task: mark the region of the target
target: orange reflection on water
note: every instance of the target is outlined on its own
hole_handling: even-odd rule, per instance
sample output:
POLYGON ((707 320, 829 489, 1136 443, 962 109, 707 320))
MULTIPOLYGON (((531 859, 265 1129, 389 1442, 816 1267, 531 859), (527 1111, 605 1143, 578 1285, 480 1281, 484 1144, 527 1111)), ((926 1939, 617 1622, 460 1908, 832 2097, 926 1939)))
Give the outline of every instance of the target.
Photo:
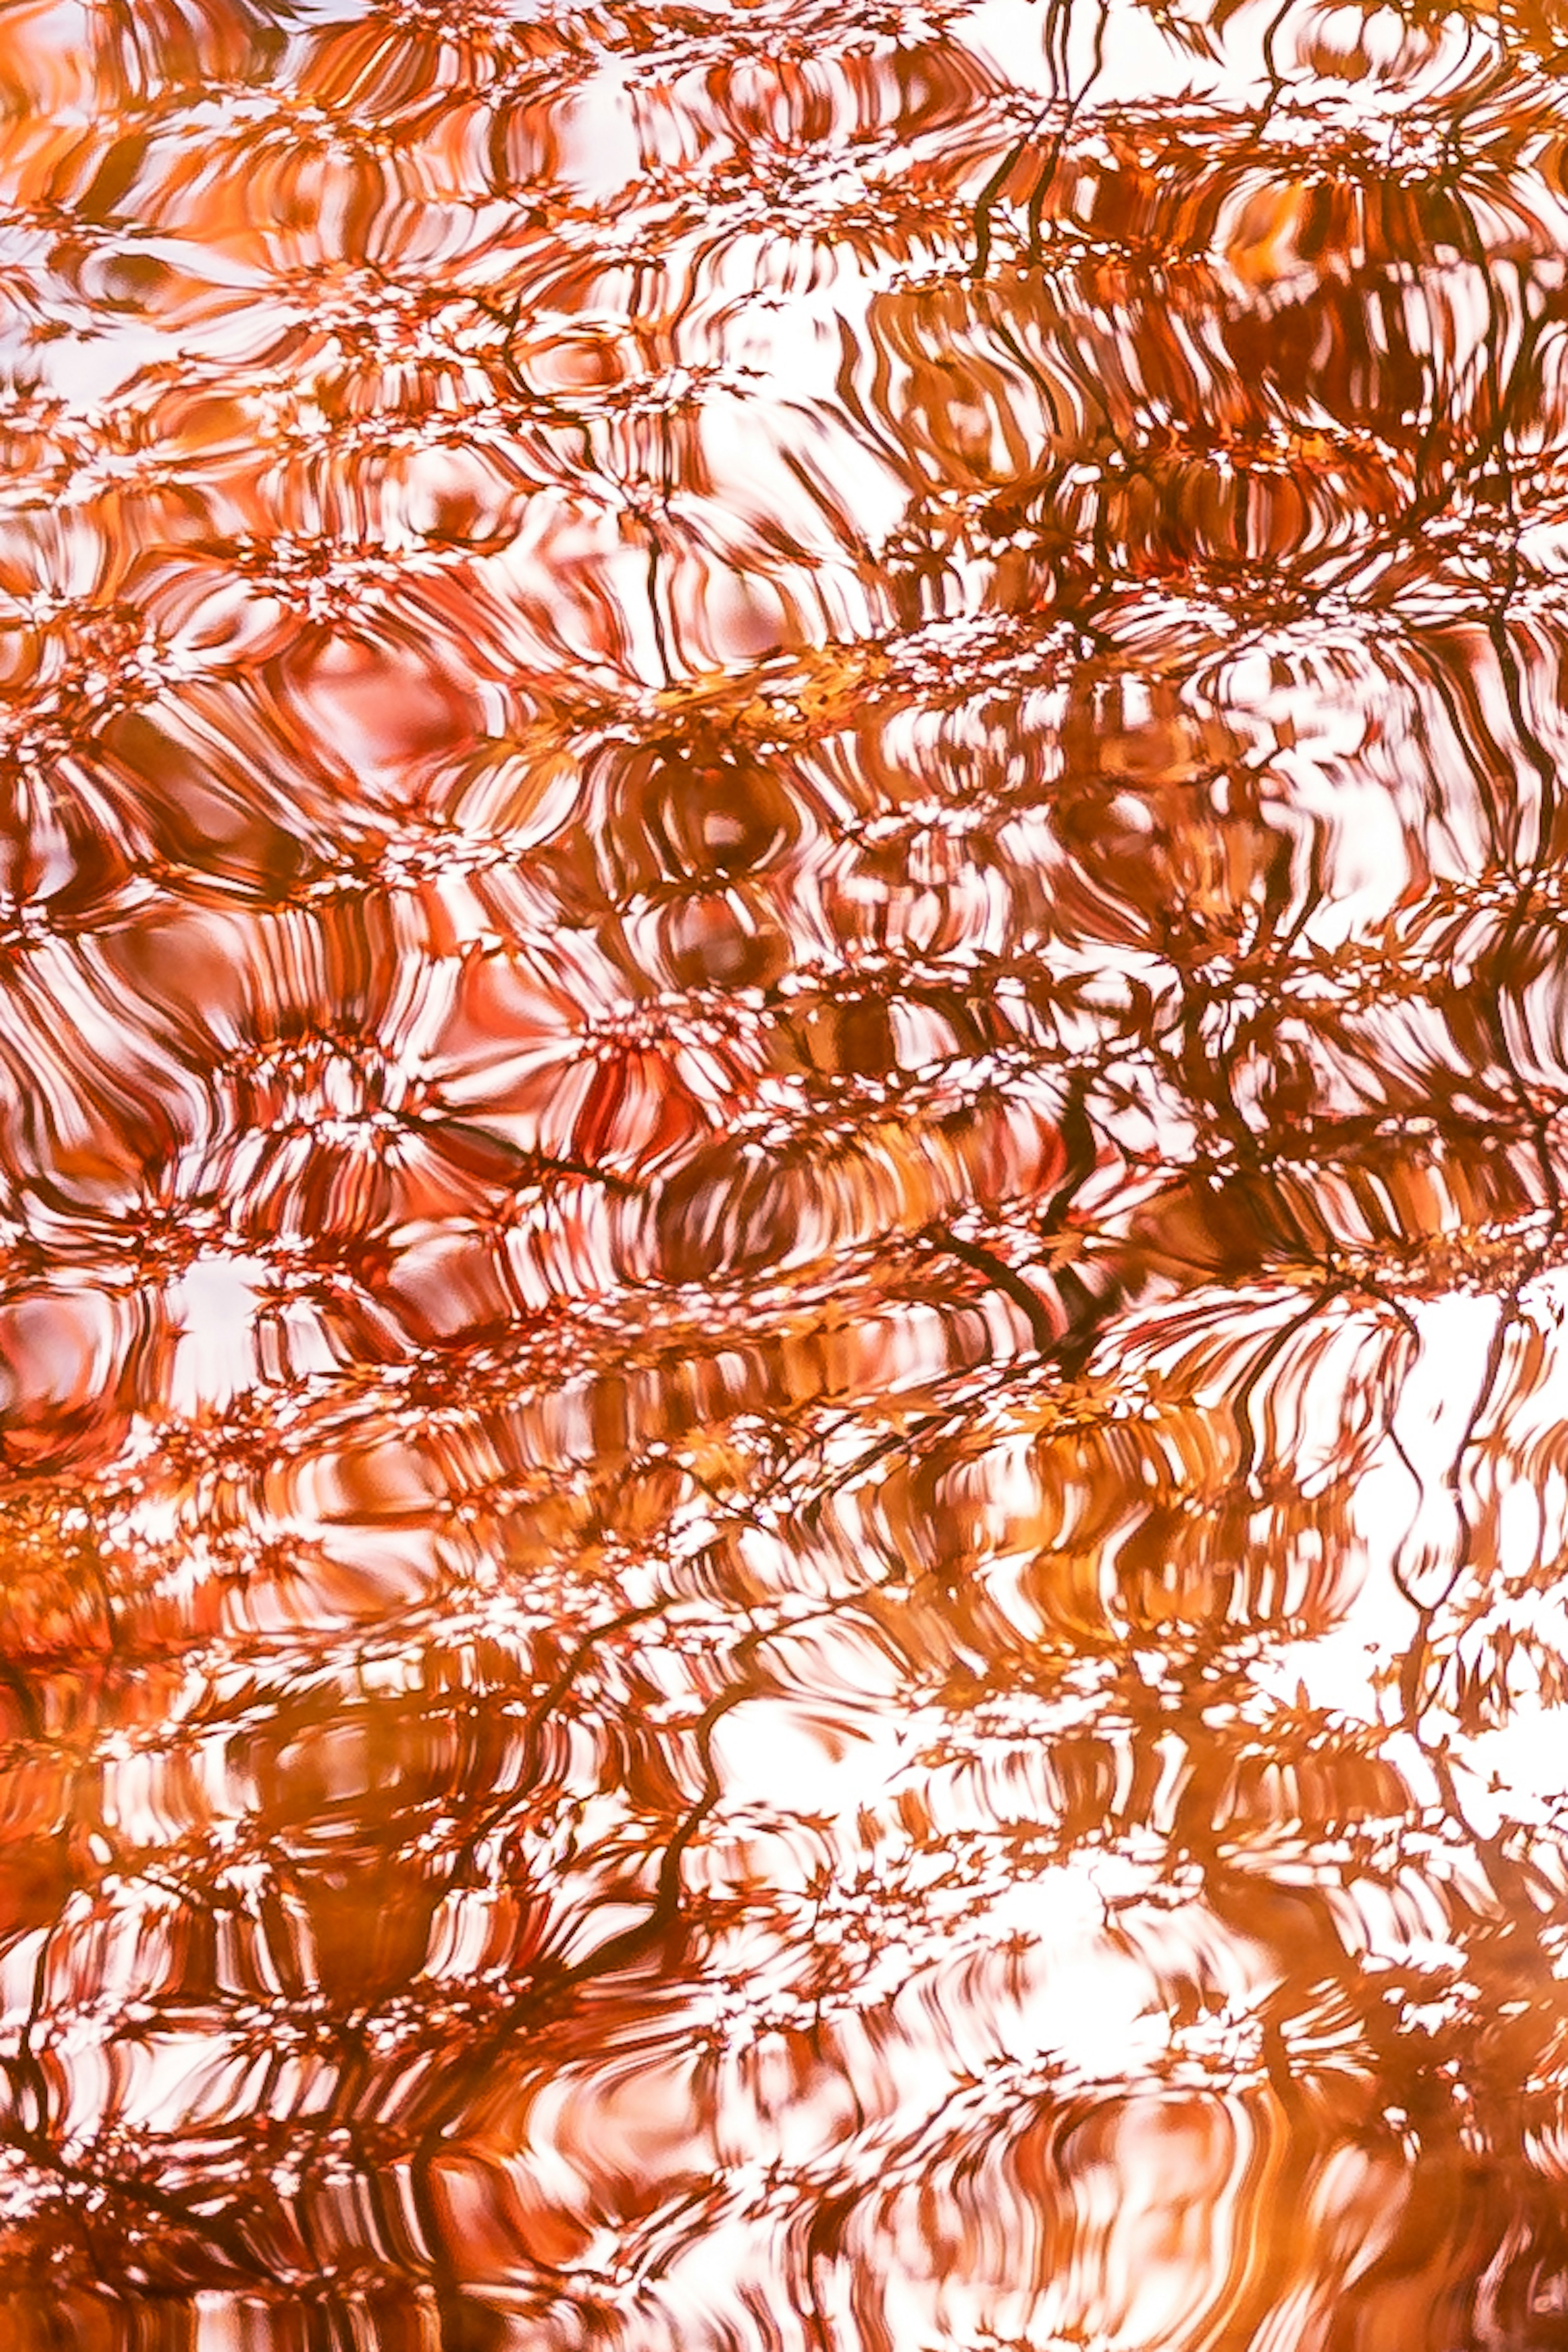
POLYGON ((0 9, 0 2342, 117 2352, 1542 2352, 1568 2341, 1568 1612, 1564 657, 1566 32, 1552 11, 1027 0, 561 7, 543 0, 47 0, 0 9))

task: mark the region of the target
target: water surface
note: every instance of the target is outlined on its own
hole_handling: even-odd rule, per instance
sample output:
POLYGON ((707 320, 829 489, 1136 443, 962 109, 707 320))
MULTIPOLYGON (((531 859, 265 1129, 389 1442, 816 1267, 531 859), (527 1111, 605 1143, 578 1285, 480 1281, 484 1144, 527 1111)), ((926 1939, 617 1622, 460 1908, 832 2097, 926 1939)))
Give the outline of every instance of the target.
POLYGON ((1320 7, 1289 0, 795 0, 574 8, 540 0, 13 0, 0 10, 0 2338, 47 2352, 1546 2352, 1568 2343, 1568 16, 1554 5, 1320 7))

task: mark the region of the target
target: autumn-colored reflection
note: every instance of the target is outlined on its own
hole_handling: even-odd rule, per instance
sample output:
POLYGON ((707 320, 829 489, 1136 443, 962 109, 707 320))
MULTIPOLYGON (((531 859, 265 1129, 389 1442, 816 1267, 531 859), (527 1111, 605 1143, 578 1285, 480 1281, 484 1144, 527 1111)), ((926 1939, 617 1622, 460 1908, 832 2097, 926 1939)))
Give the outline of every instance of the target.
POLYGON ((109 2352, 1543 2352, 1568 2342, 1568 857, 1567 18, 1258 0, 808 0, 574 9, 547 0, 16 0, 0 11, 0 2344, 109 2352))

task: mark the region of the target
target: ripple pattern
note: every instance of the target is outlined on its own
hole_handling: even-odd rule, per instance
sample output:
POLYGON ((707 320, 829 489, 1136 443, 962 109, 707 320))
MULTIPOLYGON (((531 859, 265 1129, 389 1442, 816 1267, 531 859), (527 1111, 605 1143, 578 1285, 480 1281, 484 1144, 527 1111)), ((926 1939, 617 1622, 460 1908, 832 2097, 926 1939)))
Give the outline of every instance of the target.
POLYGON ((6 0, 0 39, 0 2340, 52 2352, 1546 2352, 1568 2340, 1568 23, 1560 10, 1232 0, 6 0))

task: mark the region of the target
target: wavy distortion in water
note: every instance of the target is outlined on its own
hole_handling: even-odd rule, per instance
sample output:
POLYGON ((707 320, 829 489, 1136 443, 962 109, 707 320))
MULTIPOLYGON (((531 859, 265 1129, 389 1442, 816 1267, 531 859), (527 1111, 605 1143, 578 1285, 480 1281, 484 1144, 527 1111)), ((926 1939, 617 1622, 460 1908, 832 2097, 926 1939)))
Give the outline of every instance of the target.
POLYGON ((5 506, 0 523, 0 2330, 7 2346, 167 2352, 1539 2352, 1568 2342, 1568 17, 1555 8, 789 0, 696 6, 16 0, 0 10, 5 506))

